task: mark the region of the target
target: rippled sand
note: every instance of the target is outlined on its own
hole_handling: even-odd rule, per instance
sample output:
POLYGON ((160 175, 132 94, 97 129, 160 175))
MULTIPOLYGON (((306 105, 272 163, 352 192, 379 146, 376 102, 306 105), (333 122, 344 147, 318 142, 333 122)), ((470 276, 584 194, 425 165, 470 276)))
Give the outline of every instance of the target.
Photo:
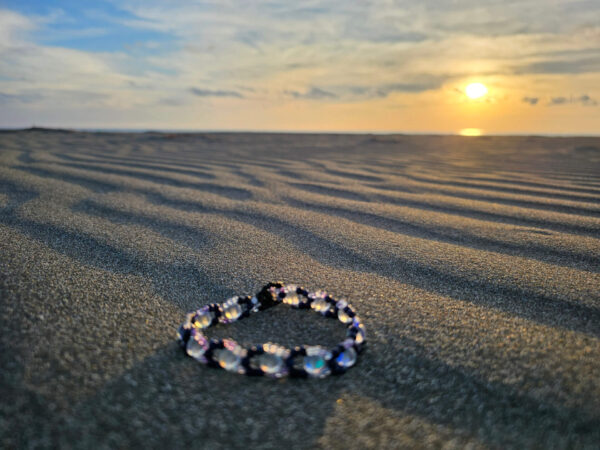
MULTIPOLYGON (((41 131, 0 132, 0 447, 97 447, 310 448, 451 448, 596 447, 600 438, 600 138, 372 136, 366 135, 160 134, 73 133, 41 131), (321 380, 274 380, 245 378, 195 364, 178 350, 173 334, 186 311, 233 294, 254 292, 268 281, 278 279, 327 290, 352 302, 367 325, 369 345, 358 366, 343 376, 321 380)), ((343 336, 342 327, 306 313, 280 307, 215 332, 250 343, 270 340, 285 344, 333 344, 343 336)))

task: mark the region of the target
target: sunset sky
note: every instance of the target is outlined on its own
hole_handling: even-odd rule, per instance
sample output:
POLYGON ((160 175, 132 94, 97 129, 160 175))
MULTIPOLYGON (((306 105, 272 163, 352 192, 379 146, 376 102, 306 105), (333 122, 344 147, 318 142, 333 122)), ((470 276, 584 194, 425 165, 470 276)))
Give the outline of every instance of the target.
POLYGON ((478 129, 487 134, 502 133, 600 134, 600 1, 508 0, 422 1, 249 1, 130 0, 108 1, 27 1, 1 0, 0 5, 0 127, 55 126, 85 128, 240 130, 349 131, 429 132, 458 133, 465 129, 478 129), (469 83, 483 83, 488 92, 475 100, 464 94, 469 83))

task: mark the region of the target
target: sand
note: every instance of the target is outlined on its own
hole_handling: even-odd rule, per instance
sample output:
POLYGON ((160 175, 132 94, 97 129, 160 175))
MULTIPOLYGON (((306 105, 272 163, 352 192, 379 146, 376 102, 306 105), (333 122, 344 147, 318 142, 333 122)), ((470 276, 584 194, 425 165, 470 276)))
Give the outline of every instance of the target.
MULTIPOLYGON (((362 448, 597 448, 600 436, 600 140, 596 138, 392 136, 359 135, 96 133, 33 131, 0 132, 0 447, 131 448, 362 448), (182 354, 173 337, 186 311, 237 293, 253 293, 269 280, 286 280, 348 298, 367 324, 368 346, 357 366, 342 376, 319 380, 248 378, 201 366, 182 354)), ((342 326, 307 313, 280 307, 214 332, 247 343, 271 341, 287 344, 333 344, 343 336, 342 326)))

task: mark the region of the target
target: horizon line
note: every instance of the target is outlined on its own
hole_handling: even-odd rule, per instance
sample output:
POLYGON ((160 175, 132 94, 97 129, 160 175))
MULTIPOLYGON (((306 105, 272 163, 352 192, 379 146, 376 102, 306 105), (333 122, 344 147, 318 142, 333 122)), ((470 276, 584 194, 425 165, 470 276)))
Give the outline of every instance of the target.
POLYGON ((481 134, 475 135, 465 135, 458 132, 434 131, 376 130, 295 130, 259 129, 204 129, 174 128, 116 128, 110 127, 90 128, 84 127, 42 126, 33 125, 29 127, 0 127, 0 132, 13 131, 63 131, 97 133, 169 133, 192 134, 202 133, 217 134, 235 133, 242 134, 321 134, 344 135, 386 135, 441 136, 455 136, 468 138, 487 137, 592 137, 600 137, 600 132, 579 133, 559 132, 555 133, 539 132, 496 132, 486 133, 480 128, 481 134))

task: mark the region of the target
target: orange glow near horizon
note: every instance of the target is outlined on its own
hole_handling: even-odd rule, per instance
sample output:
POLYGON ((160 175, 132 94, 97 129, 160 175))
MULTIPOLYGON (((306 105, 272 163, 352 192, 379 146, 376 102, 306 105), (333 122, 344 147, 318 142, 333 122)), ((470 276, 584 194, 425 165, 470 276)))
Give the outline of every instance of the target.
POLYGON ((459 133, 462 136, 470 136, 470 137, 483 135, 483 130, 478 128, 464 128, 466 129, 461 129, 459 133))

